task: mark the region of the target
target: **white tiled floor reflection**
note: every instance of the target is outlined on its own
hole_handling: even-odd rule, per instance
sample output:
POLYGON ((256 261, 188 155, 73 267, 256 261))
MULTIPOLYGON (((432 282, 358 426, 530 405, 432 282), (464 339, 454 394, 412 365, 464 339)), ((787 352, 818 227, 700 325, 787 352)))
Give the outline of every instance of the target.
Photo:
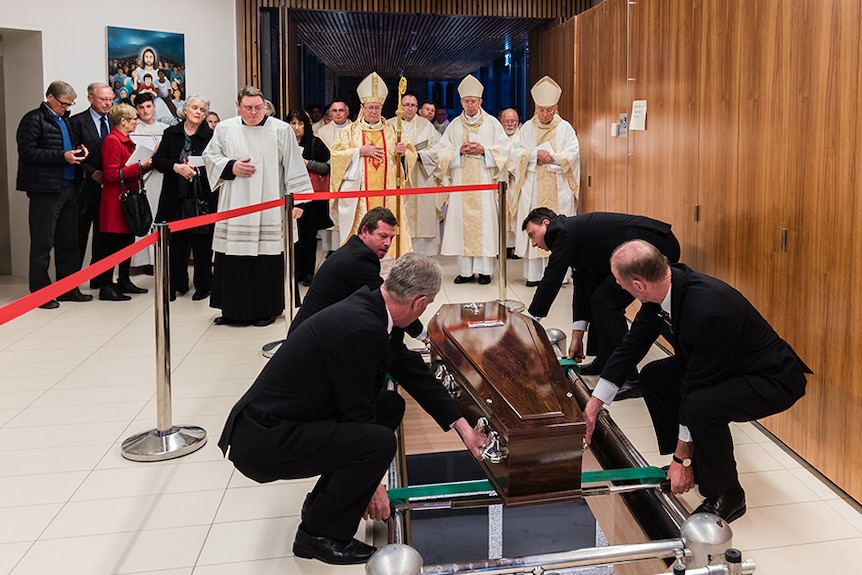
MULTIPOLYGON (((126 302, 63 303, 58 310, 36 310, 0 327, 0 548, 0 575, 111 575, 116 574, 191 575, 362 574, 363 566, 335 567, 292 557, 291 546, 301 504, 312 482, 307 480, 258 485, 238 474, 215 446, 226 414, 266 363, 259 352, 262 345, 284 336, 283 319, 266 328, 213 326, 217 312, 185 295, 171 305, 173 422, 204 427, 209 433, 207 446, 188 456, 167 462, 139 463, 122 459, 118 446, 127 437, 156 426, 153 295, 147 294, 126 302)), ((735 544, 757 563, 758 575, 858 572, 862 554, 862 515, 752 424, 733 425, 737 459, 748 498, 749 513, 733 524, 735 544)), ((612 416, 651 463, 664 466, 642 400, 633 399, 611 405, 612 416)), ((443 290, 426 314, 429 318, 441 303, 496 299, 499 286, 454 285, 455 268, 453 258, 439 258, 445 269, 443 290)), ((544 325, 568 330, 571 319, 571 287, 566 285, 544 325)), ((520 262, 510 262, 509 298, 528 302, 533 291, 522 284, 520 262)), ((26 281, 0 276, 0 306, 26 294, 26 281)), ((136 275, 136 283, 152 288, 152 278, 136 275)), ((700 502, 696 492, 683 497, 690 506, 700 502)))

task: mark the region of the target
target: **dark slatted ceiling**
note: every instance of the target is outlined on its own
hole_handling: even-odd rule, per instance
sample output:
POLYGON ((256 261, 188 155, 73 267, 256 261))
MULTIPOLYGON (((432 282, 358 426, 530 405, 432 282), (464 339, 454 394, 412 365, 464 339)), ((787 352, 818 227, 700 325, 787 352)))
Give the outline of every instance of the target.
POLYGON ((318 10, 291 10, 290 14, 296 25, 298 42, 304 44, 322 60, 324 64, 338 76, 362 77, 374 70, 384 77, 398 77, 458 78, 504 55, 507 51, 516 50, 525 46, 530 30, 547 23, 547 19, 451 15, 378 13, 318 10))

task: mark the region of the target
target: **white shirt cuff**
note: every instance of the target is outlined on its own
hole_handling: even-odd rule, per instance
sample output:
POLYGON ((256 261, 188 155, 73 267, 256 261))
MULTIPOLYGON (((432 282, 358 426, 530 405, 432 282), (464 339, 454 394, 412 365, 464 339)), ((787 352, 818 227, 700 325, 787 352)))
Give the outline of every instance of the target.
POLYGON ((619 389, 619 387, 604 378, 600 378, 595 388, 592 393, 592 396, 597 398, 603 402, 606 406, 612 403, 619 389))
POLYGON ((584 331, 584 332, 588 331, 589 325, 589 321, 584 320, 573 321, 572 328, 573 331, 584 331))
POLYGON ((692 438, 689 430, 687 426, 680 424, 679 427, 679 432, 678 439, 683 442, 688 443, 692 443, 692 438))

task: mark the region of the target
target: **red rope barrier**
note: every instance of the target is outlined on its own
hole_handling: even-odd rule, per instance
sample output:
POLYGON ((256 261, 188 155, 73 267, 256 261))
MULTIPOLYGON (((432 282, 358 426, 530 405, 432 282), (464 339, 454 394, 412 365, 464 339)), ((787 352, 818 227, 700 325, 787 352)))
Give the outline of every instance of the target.
MULTIPOLYGON (((155 231, 129 246, 75 273, 0 308, 0 326, 81 285, 157 242, 159 236, 155 231)), ((479 185, 468 185, 380 190, 367 190, 348 192, 317 192, 310 194, 294 194, 294 201, 301 201, 415 195, 434 193, 458 193, 497 190, 497 184, 481 184, 479 185)), ((285 202, 284 198, 192 218, 174 221, 168 224, 171 232, 177 232, 256 212, 283 207, 285 202)), ((303 207, 300 202, 297 207, 303 207)))

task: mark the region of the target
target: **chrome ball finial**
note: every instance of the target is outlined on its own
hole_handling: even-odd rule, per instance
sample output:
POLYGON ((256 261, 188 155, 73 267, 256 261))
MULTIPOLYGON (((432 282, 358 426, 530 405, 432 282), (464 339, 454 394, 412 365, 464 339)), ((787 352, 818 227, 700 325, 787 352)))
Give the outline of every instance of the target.
POLYGON ((400 544, 389 544, 376 551, 367 561, 365 570, 367 575, 420 575, 424 562, 418 551, 408 545, 400 544))

